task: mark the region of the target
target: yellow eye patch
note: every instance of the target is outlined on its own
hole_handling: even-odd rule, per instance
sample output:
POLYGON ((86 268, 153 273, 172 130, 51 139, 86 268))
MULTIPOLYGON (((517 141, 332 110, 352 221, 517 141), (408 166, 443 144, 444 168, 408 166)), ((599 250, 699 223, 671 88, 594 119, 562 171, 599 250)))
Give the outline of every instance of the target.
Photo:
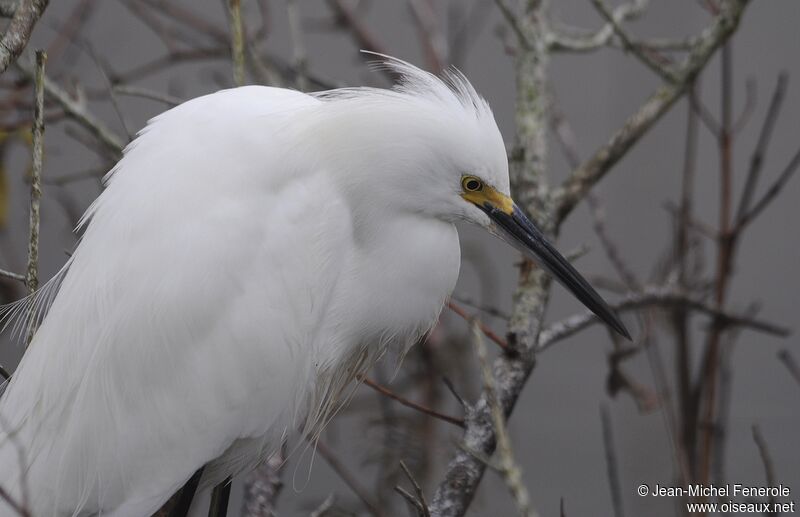
POLYGON ((484 207, 487 204, 507 214, 512 215, 514 204, 511 198, 499 192, 492 187, 484 183, 481 179, 474 176, 466 175, 461 180, 462 190, 461 196, 468 201, 480 207, 484 207))

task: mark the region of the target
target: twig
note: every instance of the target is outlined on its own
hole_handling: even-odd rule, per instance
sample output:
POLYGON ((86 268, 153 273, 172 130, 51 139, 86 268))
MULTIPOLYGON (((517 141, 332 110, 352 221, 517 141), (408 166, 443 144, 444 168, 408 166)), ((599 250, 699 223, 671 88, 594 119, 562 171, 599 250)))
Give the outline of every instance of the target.
POLYGON ((436 74, 439 74, 445 69, 447 57, 447 42, 443 35, 436 12, 430 0, 407 0, 415 20, 421 40, 421 44, 424 50, 429 70, 436 74))
POLYGON ((603 404, 600 409, 604 446, 608 473, 609 485, 614 512, 615 517, 624 517, 621 488, 614 442, 612 425, 609 413, 607 407, 603 404))
MULTIPOLYGON (((36 71, 34 77, 34 120, 32 130, 32 157, 28 252, 25 281, 29 294, 33 294, 38 288, 40 213, 40 207, 42 192, 41 178, 42 174, 44 128, 44 72, 47 55, 43 50, 37 50, 35 54, 36 62, 36 71)), ((30 345, 36 327, 34 303, 31 307, 25 345, 30 345)))
MULTIPOLYGON (((487 326, 481 322, 477 322, 481 330, 488 338, 503 349, 508 349, 508 343, 494 332, 487 326)), ((460 306, 451 300, 449 300, 446 305, 451 310, 466 321, 471 321, 472 317, 460 306)))
POLYGON ((371 513, 376 516, 383 517, 385 514, 381 511, 379 506, 372 500, 367 490, 363 488, 359 482, 338 458, 323 442, 319 441, 316 445, 316 449, 319 453, 352 491, 362 502, 369 511, 371 513))
POLYGON ((608 143, 600 148, 567 179, 556 196, 556 224, 562 222, 589 189, 603 177, 608 171, 667 111, 685 91, 716 50, 734 33, 749 0, 734 0, 726 3, 726 7, 703 33, 682 66, 676 69, 674 83, 661 86, 623 125, 614 135, 608 143))
POLYGON ((696 93, 688 98, 694 112, 703 123, 708 131, 716 138, 720 138, 721 130, 720 122, 714 117, 698 95, 696 93))
POLYGON ((416 511, 418 517, 424 517, 426 514, 430 515, 426 507, 413 495, 403 488, 399 486, 395 486, 394 490, 406 500, 416 511))
POLYGON ((231 48, 233 68, 233 81, 236 86, 241 86, 245 84, 244 40, 241 10, 241 0, 228 0, 228 8, 231 36, 231 48))
MULTIPOLYGON (((363 22, 358 15, 351 7, 347 1, 341 0, 328 0, 328 4, 335 13, 338 24, 349 29, 350 32, 357 45, 361 49, 380 54, 390 54, 383 44, 369 29, 363 22)), ((390 81, 394 81, 396 78, 393 73, 387 68, 381 67, 380 70, 390 81)), ((359 55, 363 58, 371 58, 370 54, 360 52, 359 55)))
MULTIPOLYGON (((620 303, 611 306, 618 314, 651 306, 669 307, 674 306, 682 306, 689 310, 703 313, 719 320, 723 326, 741 326, 773 335, 785 337, 790 333, 789 329, 762 320, 721 311, 705 301, 677 291, 670 287, 644 287, 642 292, 630 295, 620 303)), ((593 313, 588 312, 571 316, 559 322, 552 324, 541 332, 537 347, 537 351, 541 352, 555 343, 573 335, 599 321, 593 313)))
POLYGON ((452 424, 463 428, 465 424, 463 419, 444 414, 423 405, 416 403, 405 398, 372 380, 365 377, 363 379, 364 384, 376 391, 390 398, 407 407, 452 424))
POLYGON ((622 43, 624 49, 631 52, 645 65, 662 78, 669 82, 673 82, 677 79, 670 68, 652 58, 646 49, 638 45, 633 44, 631 39, 614 17, 612 13, 602 0, 591 0, 594 6, 605 20, 610 24, 614 32, 619 38, 622 43))
POLYGON ((504 320, 508 320, 510 316, 508 313, 498 308, 483 304, 474 298, 466 295, 454 295, 450 298, 459 304, 466 305, 478 310, 490 316, 504 320))
POLYGON ((736 221, 739 226, 746 213, 750 210, 750 206, 757 184, 768 145, 771 139, 772 132, 775 126, 785 94, 788 83, 788 75, 784 72, 779 75, 757 142, 755 149, 750 159, 749 169, 738 206, 736 221))
MULTIPOLYGON (((766 486, 772 487, 777 485, 773 462, 770 454, 768 448, 766 441, 761 433, 759 426, 753 423, 752 432, 753 439, 757 446, 761 457, 765 472, 766 480, 766 486)), ((775 501, 776 499, 774 495, 770 495, 769 499, 772 507, 775 507, 775 501)))
POLYGON ((12 63, 14 63, 21 54, 28 42, 31 36, 34 27, 49 3, 49 0, 20 0, 14 11, 13 17, 7 27, 5 33, 0 41, 0 74, 4 73, 12 63))
POLYGON ((296 75, 296 85, 299 90, 304 91, 308 90, 307 63, 308 60, 304 43, 304 39, 301 25, 300 14, 297 7, 296 0, 286 0, 286 8, 289 30, 293 52, 293 59, 296 75))
POLYGON ((143 98, 160 102, 168 105, 172 107, 180 104, 185 101, 181 98, 140 87, 121 85, 113 86, 113 91, 119 94, 143 98))
POLYGON ((518 20, 518 16, 513 11, 507 4, 505 0, 495 0, 495 3, 503 17, 512 29, 516 36, 520 46, 526 49, 530 48, 531 45, 527 37, 522 30, 518 20))
POLYGON ((443 375, 442 380, 448 390, 451 394, 456 400, 462 408, 466 410, 470 407, 465 400, 458 392, 452 382, 448 377, 444 376, 443 375))
POLYGON ((335 503, 335 494, 331 493, 325 499, 315 510, 310 513, 309 517, 324 517, 333 506, 335 503))
POLYGON ((800 167, 800 148, 798 150, 784 170, 758 201, 754 204, 753 208, 744 214, 738 222, 736 231, 740 231, 754 220, 769 204, 780 192, 800 167))
POLYGON ((756 105, 756 81, 751 77, 747 79, 745 86, 745 103, 741 113, 739 115, 733 125, 732 130, 734 134, 740 133, 749 122, 756 105))
MULTIPOLYGON (((608 23, 591 34, 580 36, 571 36, 555 31, 549 31, 546 35, 546 41, 550 51, 560 51, 583 52, 593 51, 611 44, 614 33, 614 28, 612 24, 608 23)), ((615 8, 612 14, 612 19, 616 25, 637 18, 645 12, 649 0, 635 0, 628 3, 622 4, 615 8)))
POLYGON ((791 354, 788 349, 783 349, 778 353, 778 357, 784 364, 796 382, 800 385, 800 367, 791 354))
POLYGON ((421 517, 430 517, 430 516, 423 490, 405 463, 401 460, 399 465, 412 485, 414 490, 415 496, 412 496, 400 487, 395 487, 397 491, 413 505, 414 505, 421 517))
POLYGON ((495 435, 497 440, 497 449, 499 457, 499 467, 506 483, 514 499, 519 514, 523 517, 531 517, 537 515, 531 506, 529 494, 522 480, 522 473, 514 458, 509 435, 507 431, 505 417, 496 396, 494 376, 489 363, 487 350, 483 342, 483 333, 476 319, 472 321, 472 339, 480 365, 483 381, 484 390, 491 412, 495 435))
POLYGON ((0 270, 0 277, 3 277, 23 282, 23 284, 26 280, 26 279, 25 275, 21 275, 13 272, 1 269, 0 270))
POLYGON ((624 284, 631 290, 636 291, 641 290, 641 283, 636 277, 632 270, 626 263, 618 247, 608 234, 605 223, 605 214, 598 198, 591 192, 587 192, 586 198, 593 220, 593 227, 595 232, 600 240, 606 255, 624 284))
MULTIPOLYGON (((125 144, 120 138, 102 122, 87 111, 84 105, 70 98, 69 94, 46 76, 43 76, 43 84, 45 93, 61 107, 67 115, 89 131, 105 149, 116 158, 120 158, 125 144)), ((27 76, 32 79, 35 74, 34 66, 24 58, 16 62, 17 67, 27 76)))

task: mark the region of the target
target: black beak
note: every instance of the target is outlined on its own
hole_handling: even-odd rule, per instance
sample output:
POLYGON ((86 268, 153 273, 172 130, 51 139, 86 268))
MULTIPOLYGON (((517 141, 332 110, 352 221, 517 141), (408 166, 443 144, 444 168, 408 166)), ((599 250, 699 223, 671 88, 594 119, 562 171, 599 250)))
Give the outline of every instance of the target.
POLYGON ((510 215, 487 202, 481 207, 495 224, 497 229, 503 238, 535 261, 558 280, 569 291, 599 318, 618 333, 631 341, 630 334, 611 308, 578 272, 546 239, 542 233, 524 213, 515 204, 510 215))

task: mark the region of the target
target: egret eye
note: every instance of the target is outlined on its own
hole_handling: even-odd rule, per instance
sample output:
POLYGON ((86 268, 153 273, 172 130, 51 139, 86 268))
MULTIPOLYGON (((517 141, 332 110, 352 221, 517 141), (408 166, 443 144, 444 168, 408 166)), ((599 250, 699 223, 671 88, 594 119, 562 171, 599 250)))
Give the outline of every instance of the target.
POLYGON ((482 181, 477 178, 470 176, 468 176, 463 178, 462 182, 462 186, 465 191, 470 192, 474 192, 479 191, 483 189, 483 185, 482 181))

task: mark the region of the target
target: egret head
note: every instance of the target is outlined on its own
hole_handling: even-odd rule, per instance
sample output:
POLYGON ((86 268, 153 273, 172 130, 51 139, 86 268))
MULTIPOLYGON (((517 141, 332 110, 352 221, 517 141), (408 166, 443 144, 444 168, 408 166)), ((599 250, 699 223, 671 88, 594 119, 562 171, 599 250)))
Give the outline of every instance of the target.
POLYGON ((349 147, 347 182, 362 206, 377 207, 377 211, 401 210, 449 222, 467 221, 481 226, 518 249, 551 274, 604 322, 630 340, 628 332, 605 301, 553 246, 511 198, 506 147, 489 106, 459 71, 448 71, 440 78, 394 58, 380 55, 384 60, 380 66, 385 66, 400 79, 392 90, 365 88, 337 90, 322 94, 320 98, 344 101, 332 103, 346 116, 339 117, 327 140, 337 149, 347 147, 344 141, 358 142, 357 153, 349 147), (377 162, 384 174, 374 171, 377 162), (354 159, 361 160, 360 165, 354 165, 354 159))

